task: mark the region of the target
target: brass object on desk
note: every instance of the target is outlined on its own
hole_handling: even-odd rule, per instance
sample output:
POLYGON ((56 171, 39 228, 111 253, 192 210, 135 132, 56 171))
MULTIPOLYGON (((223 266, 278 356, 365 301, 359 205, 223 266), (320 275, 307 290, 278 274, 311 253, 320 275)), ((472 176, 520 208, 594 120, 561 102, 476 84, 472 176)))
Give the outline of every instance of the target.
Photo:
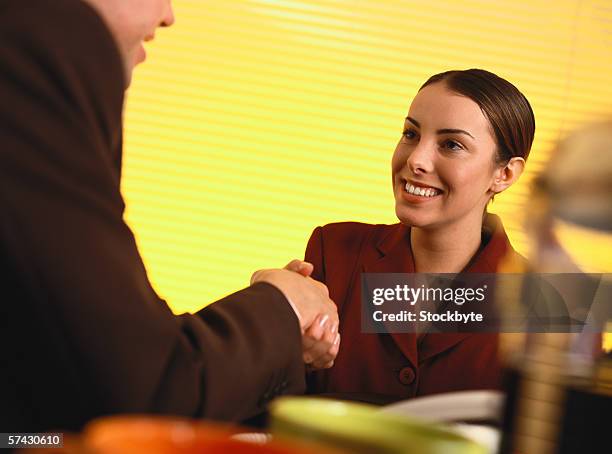
MULTIPOLYGON (((606 439, 609 429, 604 426, 612 411, 612 367, 608 360, 594 358, 598 342, 602 336, 597 324, 592 331, 585 330, 581 333, 547 333, 529 334, 520 338, 523 343, 510 349, 515 362, 508 371, 509 381, 501 454, 565 454, 579 452, 596 452, 610 443, 606 439)), ((592 125, 571 135, 559 144, 545 171, 535 182, 529 207, 527 231, 531 241, 529 259, 533 271, 543 273, 611 272, 612 238, 612 121, 592 125), (568 230, 575 236, 565 235, 568 230)), ((604 321, 611 318, 610 283, 604 276, 590 308, 591 320, 604 321)))

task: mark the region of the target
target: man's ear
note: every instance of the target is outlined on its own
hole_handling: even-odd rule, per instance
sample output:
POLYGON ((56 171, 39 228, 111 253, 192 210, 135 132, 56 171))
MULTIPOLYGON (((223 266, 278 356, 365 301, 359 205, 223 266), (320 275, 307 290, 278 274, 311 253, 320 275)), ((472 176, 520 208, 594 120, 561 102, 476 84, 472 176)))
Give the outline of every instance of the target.
POLYGON ((520 157, 512 157, 505 166, 496 169, 493 183, 490 189, 493 194, 496 194, 502 192, 516 182, 524 170, 525 164, 525 160, 520 157))

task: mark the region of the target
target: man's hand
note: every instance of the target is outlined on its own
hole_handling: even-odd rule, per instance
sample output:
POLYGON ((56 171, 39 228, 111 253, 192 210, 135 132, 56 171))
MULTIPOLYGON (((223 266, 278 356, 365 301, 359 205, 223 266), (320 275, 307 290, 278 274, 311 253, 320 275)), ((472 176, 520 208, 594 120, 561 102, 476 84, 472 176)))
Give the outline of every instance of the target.
POLYGON ((252 275, 251 284, 258 282, 267 282, 277 287, 285 296, 293 308, 299 320, 303 335, 303 355, 305 363, 316 369, 331 367, 338 352, 340 337, 338 331, 338 318, 336 305, 329 298, 327 287, 323 284, 310 278, 313 268, 312 264, 298 260, 293 260, 283 270, 277 269, 260 270, 252 275))

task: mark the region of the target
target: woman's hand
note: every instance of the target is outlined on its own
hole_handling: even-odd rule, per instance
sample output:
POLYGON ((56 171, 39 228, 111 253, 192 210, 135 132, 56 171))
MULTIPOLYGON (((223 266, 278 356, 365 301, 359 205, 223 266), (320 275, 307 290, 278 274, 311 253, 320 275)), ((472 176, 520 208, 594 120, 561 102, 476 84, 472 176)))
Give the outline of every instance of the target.
MULTIPOLYGON (((328 315, 319 315, 305 331, 302 338, 304 362, 312 369, 323 369, 332 367, 340 346, 340 335, 338 332, 338 322, 330 319, 328 315)), ((285 269, 295 272, 310 279, 313 268, 312 264, 297 259, 290 262, 285 269)))

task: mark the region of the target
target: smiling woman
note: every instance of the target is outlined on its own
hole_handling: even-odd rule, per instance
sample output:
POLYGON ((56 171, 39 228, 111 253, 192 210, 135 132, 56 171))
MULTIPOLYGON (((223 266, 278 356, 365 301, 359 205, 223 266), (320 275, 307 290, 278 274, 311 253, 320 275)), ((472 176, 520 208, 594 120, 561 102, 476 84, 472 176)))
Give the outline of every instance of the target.
POLYGON ((404 132, 392 159, 392 172, 396 205, 396 214, 402 223, 414 227, 412 242, 416 270, 420 272, 459 272, 467 265, 481 245, 481 226, 486 206, 496 193, 502 192, 514 183, 522 173, 534 137, 535 125, 533 113, 526 98, 509 82, 483 70, 451 71, 433 76, 421 88, 414 100, 404 126, 404 132))
POLYGON ((403 132, 392 158, 392 179, 396 214, 401 223, 392 225, 373 225, 349 222, 315 228, 306 252, 306 260, 314 264, 314 277, 328 285, 332 300, 338 305, 343 340, 333 368, 311 374, 309 380, 311 392, 341 394, 378 402, 388 402, 414 396, 470 389, 495 389, 501 386, 497 334, 443 334, 411 333, 367 334, 361 332, 361 273, 455 273, 462 272, 495 273, 502 262, 523 263, 524 259, 513 250, 498 217, 486 213, 486 207, 492 198, 515 183, 523 171, 536 130, 534 116, 528 101, 513 84, 489 72, 477 68, 463 71, 450 71, 432 76, 421 88, 414 99, 405 120, 403 132))

